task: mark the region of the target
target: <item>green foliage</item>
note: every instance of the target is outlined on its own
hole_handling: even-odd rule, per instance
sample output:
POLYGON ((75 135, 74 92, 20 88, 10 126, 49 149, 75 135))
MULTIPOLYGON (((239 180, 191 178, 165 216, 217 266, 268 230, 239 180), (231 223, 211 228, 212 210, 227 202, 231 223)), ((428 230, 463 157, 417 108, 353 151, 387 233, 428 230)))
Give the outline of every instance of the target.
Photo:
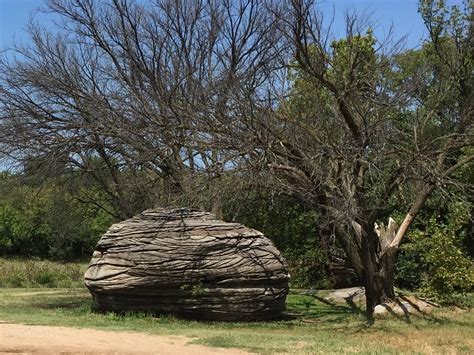
POLYGON ((326 273, 326 266, 328 262, 327 257, 321 249, 318 246, 310 245, 316 242, 310 243, 308 240, 308 245, 306 249, 295 250, 287 249, 284 254, 288 261, 291 278, 291 283, 293 287, 314 287, 318 289, 322 289, 331 288, 331 286, 326 273))
POLYGON ((205 295, 208 290, 205 288, 202 282, 203 281, 200 281, 193 284, 184 284, 180 286, 180 289, 183 291, 190 291, 192 295, 196 297, 200 296, 205 295))
POLYGON ((466 226, 469 221, 470 209, 463 203, 453 203, 447 216, 443 219, 438 216, 431 217, 425 224, 424 228, 418 228, 409 234, 407 242, 401 248, 401 254, 397 266, 397 279, 399 286, 418 289, 424 295, 443 303, 450 304, 461 303, 467 292, 471 292, 474 285, 473 259, 467 255, 463 247, 463 241, 466 237, 466 226))
POLYGON ((323 287, 327 286, 326 266, 327 262, 326 256, 319 247, 319 237, 317 233, 317 222, 318 216, 315 210, 308 206, 303 205, 288 196, 275 196, 265 192, 251 192, 246 196, 242 196, 239 201, 234 201, 230 204, 225 206, 225 216, 227 220, 234 220, 247 226, 259 230, 272 240, 288 261, 292 285, 296 287, 323 287))
POLYGON ((201 296, 206 294, 206 289, 201 282, 200 283, 193 285, 191 292, 192 295, 195 296, 201 296))
POLYGON ((333 77, 335 82, 345 85, 340 89, 346 89, 350 88, 359 92, 367 91, 371 90, 371 85, 373 81, 375 73, 374 69, 377 64, 377 57, 375 49, 376 40, 370 28, 365 35, 358 34, 342 39, 335 41, 331 44, 332 52, 332 69, 329 74, 333 77))
POLYGON ((0 259, 0 287, 12 287, 16 288, 23 287, 45 287, 50 288, 59 287, 63 288, 80 287, 83 285, 84 264, 68 263, 63 264, 47 261, 0 259))
POLYGON ((0 203, 0 256, 15 256, 48 258, 60 260, 72 260, 89 258, 98 239, 114 220, 103 211, 91 205, 86 205, 77 201, 64 187, 67 181, 57 178, 51 178, 39 186, 26 183, 18 176, 3 174, 0 178, 0 189, 3 193, 0 203))
MULTIPOLYGON (((334 116, 334 107, 337 103, 332 93, 304 70, 298 67, 297 63, 293 63, 293 68, 290 72, 291 88, 291 94, 284 104, 280 108, 285 115, 285 119, 305 131, 311 137, 318 137, 319 142, 332 142, 341 140, 344 133, 334 116)), ((329 81, 336 83, 337 89, 350 95, 361 96, 372 90, 374 85, 378 58, 375 49, 376 40, 371 29, 365 34, 355 34, 347 38, 336 40, 331 43, 331 58, 323 56, 327 64, 322 70, 329 81)), ((323 61, 317 48, 313 45, 309 49, 315 67, 321 66, 323 61)))

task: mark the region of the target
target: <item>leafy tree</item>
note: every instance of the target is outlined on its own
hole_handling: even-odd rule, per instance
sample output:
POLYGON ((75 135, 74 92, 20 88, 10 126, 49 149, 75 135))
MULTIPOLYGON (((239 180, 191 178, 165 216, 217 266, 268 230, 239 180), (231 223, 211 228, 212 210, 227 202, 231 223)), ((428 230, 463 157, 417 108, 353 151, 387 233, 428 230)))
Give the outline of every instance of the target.
POLYGON ((437 215, 431 216, 424 226, 420 226, 409 233, 406 243, 401 247, 402 253, 402 263, 408 261, 408 266, 403 264, 398 276, 405 282, 409 281, 409 285, 417 288, 426 296, 443 303, 455 303, 460 301, 466 293, 471 291, 474 286, 474 276, 472 268, 472 259, 467 255, 463 242, 467 237, 468 232, 467 228, 470 217, 470 210, 466 204, 458 202, 450 204, 449 210, 445 216, 437 215))
POLYGON ((394 49, 377 46, 373 35, 356 16, 348 16, 346 39, 330 41, 312 1, 292 1, 290 8, 279 15, 283 18, 282 35, 288 39, 294 49, 294 61, 290 61, 290 70, 296 78, 288 91, 275 89, 272 103, 280 99, 277 110, 254 101, 252 122, 242 121, 249 129, 237 138, 253 147, 253 164, 270 176, 266 183, 316 206, 321 218, 320 234, 330 234, 335 236, 366 288, 367 314, 370 320, 375 305, 395 296, 393 287, 395 262, 399 246, 407 231, 433 191, 450 192, 444 187, 459 183, 453 174, 461 167, 474 159, 472 154, 463 154, 464 149, 472 145, 472 56, 469 14, 454 8, 442 18, 436 16, 443 3, 423 0, 419 8, 431 35, 424 48, 413 56, 421 59, 416 64, 420 69, 414 72, 404 69, 394 49), (397 224, 392 218, 386 227, 382 222, 398 202, 398 210, 405 209, 397 224))
POLYGON ((36 257, 63 260, 73 260, 89 258, 99 237, 110 225, 113 221, 112 217, 102 210, 93 205, 86 205, 78 201, 75 197, 70 195, 64 183, 64 178, 50 178, 40 186, 26 183, 24 176, 4 174, 0 180, 0 189, 3 193, 0 203, 0 255, 8 256, 36 257))

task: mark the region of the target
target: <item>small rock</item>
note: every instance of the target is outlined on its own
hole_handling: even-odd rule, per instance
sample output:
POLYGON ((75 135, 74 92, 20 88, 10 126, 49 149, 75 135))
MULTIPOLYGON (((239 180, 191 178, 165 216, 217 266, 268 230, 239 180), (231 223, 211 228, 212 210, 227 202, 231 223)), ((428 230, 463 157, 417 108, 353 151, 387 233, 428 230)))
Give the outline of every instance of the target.
POLYGON ((350 288, 338 289, 331 292, 325 299, 332 300, 336 302, 347 302, 348 299, 356 303, 365 301, 365 291, 363 287, 352 287, 350 288))
POLYGON ((388 314, 388 311, 386 305, 376 305, 374 309, 374 315, 384 315, 388 314))
POLYGON ((395 304, 392 309, 394 313, 398 314, 399 315, 412 314, 417 312, 417 311, 410 303, 406 302, 402 302, 398 303, 395 303, 395 304))

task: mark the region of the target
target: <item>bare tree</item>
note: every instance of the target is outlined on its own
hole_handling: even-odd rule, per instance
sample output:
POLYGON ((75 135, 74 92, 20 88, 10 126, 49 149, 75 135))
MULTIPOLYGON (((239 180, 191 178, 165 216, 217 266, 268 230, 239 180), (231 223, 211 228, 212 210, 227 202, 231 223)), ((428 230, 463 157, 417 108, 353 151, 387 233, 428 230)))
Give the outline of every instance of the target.
MULTIPOLYGON (((144 5, 131 1, 49 0, 47 10, 60 16, 57 33, 51 33, 33 23, 30 27, 32 46, 17 46, 0 61, 1 140, 3 153, 15 160, 41 160, 45 166, 59 160, 89 174, 108 195, 120 218, 133 214, 137 208, 130 199, 131 191, 137 187, 140 178, 145 182, 135 200, 141 200, 151 193, 146 190, 162 180, 170 196, 186 196, 186 201, 192 205, 195 193, 223 174, 229 154, 224 148, 210 145, 210 135, 219 134, 219 124, 232 125, 236 102, 263 85, 270 61, 279 50, 274 41, 276 34, 273 18, 263 10, 263 1, 246 0, 217 2, 204 0, 185 2, 161 0, 144 5), (133 178, 124 180, 124 170, 133 178), (96 169, 104 167, 105 175, 96 169)), ((219 210, 219 200, 214 193, 215 210, 219 210)))
POLYGON ((419 61, 416 72, 404 72, 400 66, 400 59, 416 52, 400 53, 393 45, 391 49, 377 42, 364 18, 348 14, 346 18, 346 39, 331 40, 330 33, 324 26, 323 18, 312 1, 294 0, 285 11, 275 10, 283 25, 281 32, 292 44, 295 56, 288 69, 292 84, 287 92, 280 90, 281 95, 277 110, 268 105, 260 105, 258 123, 249 125, 248 135, 255 144, 249 160, 260 169, 266 168, 272 182, 282 191, 296 195, 317 205, 326 223, 321 228, 321 232, 334 234, 366 288, 367 314, 371 320, 375 305, 395 296, 393 286, 395 260, 398 248, 410 225, 434 190, 447 192, 446 186, 457 182, 452 175, 457 169, 473 160, 472 150, 465 150, 473 145, 472 51, 470 45, 472 37, 468 13, 453 11, 449 21, 447 12, 437 9, 433 1, 421 1, 420 9, 431 36, 419 53, 426 58, 419 61), (406 215, 399 227, 391 218, 386 228, 381 221, 402 195, 409 201, 406 215))

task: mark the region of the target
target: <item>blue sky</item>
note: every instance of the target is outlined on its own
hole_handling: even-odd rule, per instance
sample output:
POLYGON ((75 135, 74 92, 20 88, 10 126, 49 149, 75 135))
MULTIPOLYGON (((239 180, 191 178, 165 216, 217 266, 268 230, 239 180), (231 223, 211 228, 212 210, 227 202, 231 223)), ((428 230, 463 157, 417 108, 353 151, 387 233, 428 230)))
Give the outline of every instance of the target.
MULTIPOLYGON (((377 36, 383 37, 392 23, 395 30, 395 39, 407 35, 406 48, 417 48, 426 34, 421 18, 417 12, 418 0, 318 0, 321 10, 327 18, 331 18, 334 8, 335 12, 335 18, 333 29, 336 35, 341 35, 344 31, 343 15, 345 11, 354 9, 359 12, 372 13, 372 19, 376 24, 375 32, 377 36)), ((48 27, 52 27, 53 16, 39 13, 35 10, 45 5, 43 0, 0 0, 0 53, 14 42, 20 43, 28 43, 28 36, 25 30, 28 22, 31 17, 48 27)), ((447 0, 448 5, 462 5, 463 0, 447 0)), ((0 171, 3 169, 0 161, 0 171)))
MULTIPOLYGON (((321 10, 328 18, 332 15, 333 7, 335 10, 334 33, 340 34, 344 31, 343 13, 348 10, 364 11, 372 14, 372 18, 376 25, 375 31, 378 36, 384 36, 391 24, 394 25, 396 38, 407 36, 406 46, 409 48, 417 47, 425 34, 424 26, 420 17, 417 12, 418 0, 319 0, 321 10)), ((35 10, 45 3, 41 0, 0 0, 0 50, 5 48, 11 45, 13 41, 20 43, 27 41, 28 37, 25 32, 26 26, 30 17, 34 16, 39 22, 49 27, 52 22, 52 17, 47 15, 35 12, 35 10)), ((451 5, 456 4, 461 5, 463 0, 448 0, 447 3, 451 5)))

